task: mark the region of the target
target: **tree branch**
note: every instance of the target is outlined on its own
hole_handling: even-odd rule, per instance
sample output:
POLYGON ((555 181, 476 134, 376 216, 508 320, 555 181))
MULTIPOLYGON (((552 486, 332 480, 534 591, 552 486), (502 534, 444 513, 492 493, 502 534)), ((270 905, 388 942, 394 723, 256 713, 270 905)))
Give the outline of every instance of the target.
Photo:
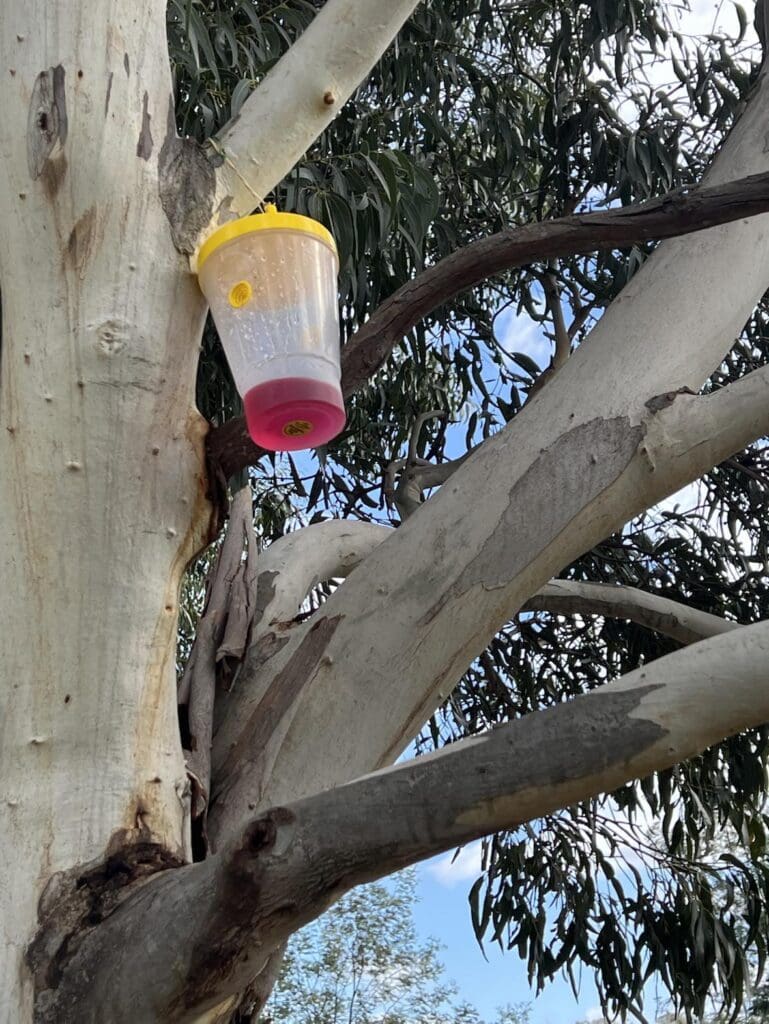
POLYGON ((212 574, 204 610, 197 627, 194 643, 179 685, 178 702, 188 707, 189 750, 185 752, 186 764, 193 783, 193 818, 201 817, 205 810, 210 789, 210 759, 217 667, 223 657, 235 655, 242 657, 247 641, 252 610, 250 606, 252 585, 250 577, 254 561, 256 540, 253 533, 251 492, 248 486, 237 492, 232 503, 227 530, 212 574), (247 552, 247 562, 242 561, 244 548, 247 552))
MULTIPOLYGON (((510 228, 462 247, 396 290, 356 333, 342 352, 342 387, 345 398, 356 392, 380 367, 409 330, 437 307, 483 280, 507 270, 543 260, 606 249, 623 248, 639 242, 672 238, 769 211, 769 172, 761 172, 731 182, 675 191, 662 197, 631 206, 510 228)), ((212 464, 220 466, 225 478, 258 460, 264 452, 249 439, 243 418, 238 418, 212 430, 206 439, 212 464)))
POLYGON ((667 656, 593 692, 409 762, 267 812, 252 820, 222 853, 200 864, 156 876, 110 917, 62 950, 57 987, 45 991, 45 1012, 37 1018, 43 1024, 93 1019, 129 1024, 136 1020, 186 1021, 245 987, 273 949, 351 888, 491 832, 517 825, 688 759, 725 737, 769 720, 769 691, 765 680, 769 648, 769 622, 738 629, 667 656), (148 936, 162 936, 162 942, 148 943, 148 936))
POLYGON ((568 358, 571 352, 571 342, 572 336, 566 327, 563 315, 558 281, 554 270, 549 270, 542 278, 544 293, 553 319, 554 337, 554 352, 551 363, 552 370, 557 370, 568 358))
POLYGON ((212 220, 201 232, 199 242, 224 220, 251 213, 292 168, 335 117, 356 88, 364 80, 417 5, 419 0, 327 0, 306 30, 265 77, 238 113, 209 144, 218 162, 212 220))
MULTIPOLYGON (((418 509, 423 501, 423 491, 427 485, 422 482, 422 474, 433 471, 438 468, 418 456, 418 446, 422 428, 432 418, 446 418, 446 413, 442 410, 430 410, 418 415, 411 432, 406 458, 393 460, 386 468, 385 475, 384 495, 388 505, 396 507, 402 521, 418 509), (397 485, 394 478, 400 473, 397 485)), ((463 459, 458 459, 453 463, 441 464, 441 468, 450 465, 457 466, 463 459)))
MULTIPOLYGON (((298 629, 271 667, 272 688, 283 693, 295 686, 295 698, 286 698, 282 728, 270 717, 269 768, 264 768, 265 714, 274 712, 250 691, 253 678, 260 696, 266 682, 245 667, 228 709, 228 746, 219 762, 210 817, 220 837, 231 836, 247 817, 249 804, 267 799, 278 802, 301 786, 301 767, 311 755, 319 766, 314 777, 315 785, 329 785, 395 759, 504 621, 511 619, 545 579, 640 511, 692 480, 769 429, 769 365, 716 392, 703 396, 671 393, 648 401, 636 426, 598 419, 593 427, 564 434, 552 450, 538 450, 520 486, 506 484, 498 503, 492 496, 506 444, 505 431, 486 442, 453 476, 451 492, 444 488, 368 557, 366 576, 352 576, 325 602, 322 619, 314 618, 310 629, 298 629), (365 708, 347 742, 336 744, 332 753, 323 737, 337 735, 356 708, 365 708), (484 494, 483 516, 467 517, 462 493, 484 494), (311 631, 324 621, 330 625, 324 641, 311 631), (485 522, 484 540, 472 539, 485 522)), ((561 377, 576 359, 576 353, 557 375, 561 377)))
POLYGON ((522 612, 542 611, 562 615, 598 615, 610 618, 628 619, 644 627, 672 638, 682 644, 690 644, 739 628, 739 623, 716 616, 662 596, 631 587, 557 579, 547 584, 523 605, 522 612))
POLYGON ((265 549, 260 560, 257 586, 261 594, 266 590, 270 596, 261 598, 259 604, 259 619, 256 625, 255 639, 271 628, 284 626, 297 615, 301 604, 312 589, 320 583, 334 578, 345 577, 393 532, 390 528, 371 523, 342 520, 327 520, 287 534, 265 549))

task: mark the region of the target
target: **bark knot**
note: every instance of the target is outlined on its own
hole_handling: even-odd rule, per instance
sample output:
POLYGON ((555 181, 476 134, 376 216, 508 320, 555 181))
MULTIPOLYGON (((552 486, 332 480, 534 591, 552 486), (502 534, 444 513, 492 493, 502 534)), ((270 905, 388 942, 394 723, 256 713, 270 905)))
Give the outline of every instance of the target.
POLYGON ((55 874, 49 881, 41 896, 38 907, 38 929, 26 952, 26 960, 33 976, 35 988, 35 1022, 59 1021, 56 993, 70 961, 75 955, 83 939, 93 928, 110 915, 135 891, 135 887, 159 872, 182 866, 184 862, 178 856, 159 844, 148 841, 126 843, 127 833, 122 830, 114 834, 103 860, 55 874))
POLYGON ((651 397, 644 405, 653 413, 659 412, 672 404, 680 394, 684 394, 695 395, 696 393, 689 388, 685 386, 675 390, 651 397))
POLYGON ((27 157, 29 173, 35 181, 40 177, 49 161, 60 153, 67 139, 68 125, 65 90, 65 70, 60 64, 39 73, 34 83, 28 112, 27 133, 27 157))
POLYGON ((180 252, 190 255, 194 252, 201 233, 211 220, 216 182, 216 173, 204 150, 194 139, 177 137, 174 119, 174 103, 170 102, 167 131, 159 156, 159 193, 161 205, 169 222, 173 243, 180 252))

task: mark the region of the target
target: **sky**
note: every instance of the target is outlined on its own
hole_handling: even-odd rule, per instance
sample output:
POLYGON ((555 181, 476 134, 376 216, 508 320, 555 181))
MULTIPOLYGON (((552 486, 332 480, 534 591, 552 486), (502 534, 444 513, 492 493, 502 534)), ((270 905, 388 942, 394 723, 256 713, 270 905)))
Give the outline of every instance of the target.
MULTIPOLYGON (((466 999, 491 1021, 496 1007, 510 1003, 531 1003, 531 1024, 573 1024, 577 1021, 602 1019, 596 991, 589 974, 583 974, 579 999, 575 998, 567 981, 558 979, 552 983, 535 999, 529 988, 525 966, 514 951, 502 954, 497 946, 485 945, 486 960, 475 939, 467 898, 470 887, 480 873, 480 843, 465 847, 453 862, 451 853, 423 863, 418 870, 418 903, 415 909, 415 921, 421 937, 437 937, 444 944, 441 956, 449 977, 458 986, 460 998, 466 999)), ((517 318, 507 313, 497 324, 498 336, 508 350, 525 352, 543 368, 549 360, 549 345, 528 317, 517 318)), ((734 32, 737 22, 733 4, 726 0, 691 0, 689 11, 681 14, 682 30, 694 34, 711 32, 715 23, 734 32)), ((748 1, 744 6, 752 22, 752 4, 748 1)))
POLYGON ((480 844, 476 843, 463 849, 454 862, 450 853, 424 863, 418 870, 418 903, 414 910, 415 923, 421 937, 435 936, 444 944, 441 955, 448 977, 457 985, 460 998, 469 1001, 487 1019, 492 1020, 495 1009, 505 1004, 532 1003, 532 1024, 570 1024, 574 1021, 600 1017, 595 989, 589 976, 584 976, 580 1000, 576 1002, 567 982, 555 981, 536 1000, 532 999, 524 964, 514 952, 503 954, 496 945, 486 944, 484 956, 474 937, 467 898, 468 890, 480 873, 480 844))

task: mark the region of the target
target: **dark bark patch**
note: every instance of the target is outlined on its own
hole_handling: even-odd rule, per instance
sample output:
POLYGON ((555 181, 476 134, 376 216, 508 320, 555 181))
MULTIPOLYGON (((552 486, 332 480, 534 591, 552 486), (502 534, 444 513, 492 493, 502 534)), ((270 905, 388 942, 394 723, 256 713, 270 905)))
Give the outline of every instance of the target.
POLYGON ((28 112, 27 131, 27 157, 29 173, 34 180, 40 178, 49 161, 60 154, 66 141, 68 129, 65 89, 65 72, 61 64, 41 72, 34 83, 28 112))
POLYGON ((94 233, 96 218, 96 206, 91 206, 78 220, 69 235, 66 250, 67 260, 76 271, 81 271, 89 259, 93 247, 94 233))
POLYGON ((575 427, 542 452, 525 473, 511 487, 505 512, 479 552, 445 594, 427 612, 420 622, 428 624, 449 601, 462 596, 476 584, 491 589, 503 586, 513 579, 563 532, 575 518, 620 476, 632 459, 644 435, 643 425, 633 426, 625 416, 610 419, 597 418, 575 427))
POLYGON ((143 96, 142 126, 137 144, 137 156, 146 161, 150 158, 153 148, 153 140, 151 132, 151 117, 148 107, 148 93, 145 89, 143 96))
POLYGON ((123 62, 125 73, 127 77, 130 76, 130 63, 129 56, 127 52, 125 52, 123 62))
MULTIPOLYGON (((228 869, 220 885, 218 906, 205 935, 193 949, 185 981, 180 987, 179 994, 167 1009, 165 1019, 175 1019, 180 1010, 200 1007, 215 995, 234 969, 242 967, 244 950, 248 948, 251 937, 259 927, 264 927, 265 919, 259 917, 260 910, 266 917, 279 914, 282 908, 276 905, 265 912, 262 896, 263 860, 272 854, 281 831, 294 825, 295 815, 287 808, 276 806, 245 827, 238 847, 228 855, 228 869)), ((254 963, 254 975, 258 974, 262 964, 254 963)))
POLYGON ((106 92, 105 103, 104 115, 105 119, 109 111, 110 100, 112 87, 114 76, 114 72, 109 73, 107 88, 106 92))
POLYGON ((184 866, 181 859, 157 843, 141 840, 127 843, 130 833, 120 830, 113 835, 103 860, 52 876, 41 896, 38 907, 38 929, 26 952, 26 960, 34 978, 36 1021, 60 1020, 54 1009, 49 1017, 45 1008, 55 1004, 55 994, 70 961, 76 953, 82 939, 88 932, 116 910, 133 891, 133 887, 159 872, 184 866))
POLYGON ((174 121, 173 102, 169 107, 167 131, 159 156, 159 192, 161 204, 169 222, 173 243, 180 252, 190 254, 195 250, 199 236, 211 219, 216 182, 215 170, 201 146, 192 138, 180 139, 177 135, 174 121))
POLYGON ((65 178, 68 165, 65 154, 61 153, 57 157, 49 159, 46 163, 43 169, 39 179, 46 195, 51 203, 55 199, 65 178))
POLYGON ((511 761, 510 775, 513 780, 520 770, 520 789, 556 786, 590 775, 602 775, 614 765, 623 765, 642 753, 665 736, 666 730, 657 722, 631 715, 640 705, 644 697, 660 687, 656 683, 626 691, 604 692, 600 690, 522 719, 507 734, 507 741, 515 756, 511 761))
POLYGON ((653 413, 658 412, 671 405, 680 394, 686 394, 693 395, 696 393, 687 387, 682 388, 655 396, 648 400, 644 405, 653 413))
POLYGON ((280 573, 273 571, 266 571, 258 574, 257 581, 256 598, 254 616, 254 623, 259 624, 263 617, 266 609, 273 601, 275 594, 275 580, 280 573))

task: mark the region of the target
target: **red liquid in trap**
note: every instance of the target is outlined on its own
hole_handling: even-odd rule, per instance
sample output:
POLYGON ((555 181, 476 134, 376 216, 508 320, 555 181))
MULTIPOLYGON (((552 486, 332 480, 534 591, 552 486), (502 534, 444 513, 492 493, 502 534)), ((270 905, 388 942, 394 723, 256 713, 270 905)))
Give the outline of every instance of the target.
POLYGON ((246 419, 250 436, 260 447, 276 451, 292 451, 317 447, 333 439, 344 427, 346 417, 339 389, 327 383, 304 377, 291 377, 272 380, 250 389, 243 398, 246 419))

